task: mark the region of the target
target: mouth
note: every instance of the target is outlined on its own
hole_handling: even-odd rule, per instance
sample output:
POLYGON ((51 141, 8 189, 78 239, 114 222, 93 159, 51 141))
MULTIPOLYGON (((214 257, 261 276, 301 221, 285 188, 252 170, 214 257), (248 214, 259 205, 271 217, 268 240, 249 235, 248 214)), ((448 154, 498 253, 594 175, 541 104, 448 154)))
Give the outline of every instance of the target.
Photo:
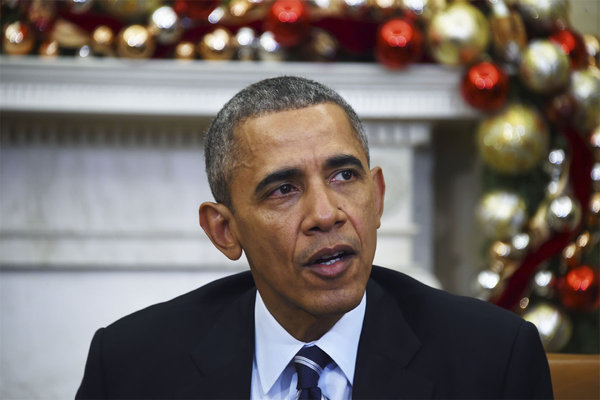
POLYGON ((322 249, 312 255, 305 264, 305 267, 308 267, 316 273, 324 277, 336 277, 345 271, 350 264, 350 261, 356 254, 353 248, 347 245, 339 245, 332 248, 328 248, 322 249))

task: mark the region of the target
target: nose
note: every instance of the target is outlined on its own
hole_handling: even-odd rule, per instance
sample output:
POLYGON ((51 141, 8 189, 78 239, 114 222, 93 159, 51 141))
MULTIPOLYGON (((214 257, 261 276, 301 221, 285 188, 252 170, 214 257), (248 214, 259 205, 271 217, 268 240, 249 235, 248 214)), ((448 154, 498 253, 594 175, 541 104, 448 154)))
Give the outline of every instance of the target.
POLYGON ((340 207, 340 200, 337 194, 323 182, 318 183, 320 184, 311 185, 306 192, 303 200, 304 204, 305 213, 302 226, 303 230, 306 234, 312 234, 320 232, 327 232, 337 226, 341 226, 346 220, 346 215, 340 207))

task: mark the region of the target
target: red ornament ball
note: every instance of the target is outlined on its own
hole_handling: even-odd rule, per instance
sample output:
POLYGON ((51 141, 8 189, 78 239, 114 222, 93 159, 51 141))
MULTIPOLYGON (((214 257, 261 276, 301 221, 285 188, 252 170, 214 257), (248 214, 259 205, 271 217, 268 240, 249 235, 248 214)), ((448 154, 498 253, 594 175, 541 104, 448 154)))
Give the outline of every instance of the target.
POLYGON ((388 21, 380 27, 377 36, 375 55, 378 62, 387 67, 393 69, 400 69, 416 61, 421 57, 423 44, 423 35, 417 26, 412 22, 406 19, 400 18, 396 18, 388 21))
POLYGON ((470 67, 465 74, 461 83, 461 92, 463 97, 467 103, 476 108, 485 111, 494 111, 503 107, 506 103, 509 91, 509 81, 508 76, 502 68, 493 63, 487 62, 481 62, 470 67))
POLYGON ((586 265, 582 265, 569 270, 566 275, 562 277, 558 283, 558 290, 561 302, 566 308, 581 311, 595 311, 600 305, 600 277, 597 269, 586 265))
POLYGON ((571 67, 574 69, 584 68, 588 63, 588 56, 585 43, 583 37, 573 29, 569 28, 565 28, 557 31, 550 35, 549 39, 559 45, 563 51, 569 58, 571 67))
POLYGON ((180 18, 188 18, 199 21, 202 20, 206 20, 211 13, 218 7, 221 2, 220 0, 204 0, 200 1, 196 0, 176 0, 173 6, 173 8, 180 18))
POLYGON ((276 0, 272 5, 270 9, 269 14, 265 23, 265 28, 273 33, 275 40, 284 47, 289 47, 297 45, 306 37, 309 30, 309 23, 307 10, 303 2, 299 0, 276 0))

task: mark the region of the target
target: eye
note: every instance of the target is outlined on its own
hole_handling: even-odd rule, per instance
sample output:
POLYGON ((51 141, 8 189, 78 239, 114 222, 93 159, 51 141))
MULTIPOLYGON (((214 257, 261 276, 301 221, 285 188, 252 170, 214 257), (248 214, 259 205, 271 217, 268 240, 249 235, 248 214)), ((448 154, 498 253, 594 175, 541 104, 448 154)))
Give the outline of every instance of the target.
POLYGON ((333 178, 334 181, 348 181, 356 177, 356 173, 352 170, 343 170, 336 173, 333 178))
POLYGON ((280 196, 284 196, 294 191, 295 189, 294 185, 288 184, 283 184, 278 187, 269 194, 269 196, 274 197, 280 196))

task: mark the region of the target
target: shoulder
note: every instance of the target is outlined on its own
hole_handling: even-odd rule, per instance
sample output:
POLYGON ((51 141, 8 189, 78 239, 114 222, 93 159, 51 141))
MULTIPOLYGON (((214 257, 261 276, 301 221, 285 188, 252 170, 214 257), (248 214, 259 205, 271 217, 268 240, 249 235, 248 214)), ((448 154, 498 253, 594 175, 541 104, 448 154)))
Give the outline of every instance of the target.
POLYGON ((533 326, 514 313, 482 300, 453 294, 427 286, 404 274, 383 268, 373 267, 372 280, 383 288, 389 299, 398 305, 405 320, 422 343, 439 349, 463 347, 465 351, 501 351, 510 352, 518 338, 523 336, 525 330, 532 338, 531 332, 538 333, 533 326))
POLYGON ((165 302, 152 305, 128 315, 107 326, 104 330, 104 339, 120 343, 131 342, 143 347, 146 341, 154 342, 158 338, 178 335, 184 340, 193 340, 207 331, 225 310, 229 309, 246 295, 248 303, 255 287, 250 272, 247 271, 220 279, 187 293, 165 302))

